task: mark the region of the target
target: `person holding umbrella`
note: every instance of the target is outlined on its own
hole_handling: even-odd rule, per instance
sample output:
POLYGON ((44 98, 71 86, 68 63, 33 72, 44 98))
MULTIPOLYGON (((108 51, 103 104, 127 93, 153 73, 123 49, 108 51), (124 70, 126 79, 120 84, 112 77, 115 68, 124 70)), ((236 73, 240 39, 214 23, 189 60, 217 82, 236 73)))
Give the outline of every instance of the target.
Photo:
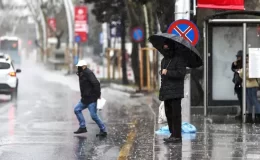
POLYGON ((171 135, 169 138, 165 138, 164 141, 167 142, 182 142, 181 129, 181 101, 184 96, 184 80, 186 73, 186 65, 184 59, 175 52, 173 48, 168 45, 169 42, 166 41, 164 47, 163 45, 163 49, 166 51, 163 53, 164 57, 161 63, 161 86, 160 90, 159 99, 164 102, 165 106, 165 112, 169 128, 171 135))
POLYGON ((169 128, 171 134, 169 138, 163 138, 166 143, 182 143, 182 137, 181 133, 182 131, 181 126, 182 122, 181 117, 182 119, 181 110, 182 110, 181 105, 181 101, 184 96, 184 81, 186 74, 186 67, 194 68, 202 66, 202 60, 198 54, 198 52, 189 42, 185 40, 181 37, 176 35, 164 33, 160 33, 152 36, 149 39, 153 45, 164 57, 161 62, 161 69, 159 73, 161 76, 161 86, 159 95, 159 99, 164 102, 165 106, 165 110, 167 121, 169 128))

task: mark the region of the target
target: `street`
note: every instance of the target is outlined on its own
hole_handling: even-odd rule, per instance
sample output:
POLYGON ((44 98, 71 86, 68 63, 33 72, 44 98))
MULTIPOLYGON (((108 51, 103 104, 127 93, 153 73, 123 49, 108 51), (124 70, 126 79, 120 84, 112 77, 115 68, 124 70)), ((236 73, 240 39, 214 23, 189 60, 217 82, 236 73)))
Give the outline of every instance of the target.
POLYGON ((19 76, 19 91, 18 100, 12 102, 8 101, 9 96, 1 96, 0 115, 1 120, 0 131, 0 159, 3 160, 105 160, 124 160, 128 159, 133 160, 153 160, 210 159, 260 159, 260 146, 258 142, 260 138, 260 126, 257 124, 242 124, 228 116, 211 116, 207 118, 197 115, 191 116, 192 124, 196 126, 197 130, 197 134, 183 134, 183 144, 163 144, 163 138, 167 136, 159 135, 154 135, 154 131, 165 125, 157 125, 155 115, 158 115, 158 106, 151 106, 152 100, 150 95, 137 98, 129 98, 129 94, 112 89, 103 85, 102 96, 108 100, 104 110, 98 112, 108 129, 108 134, 107 138, 95 137, 99 130, 95 123, 92 121, 87 110, 84 113, 87 123, 88 134, 74 135, 73 133, 78 127, 78 123, 73 111, 73 107, 79 100, 79 94, 77 80, 77 76, 59 76, 57 73, 48 71, 35 63, 27 62, 21 67, 22 72, 19 76), (69 84, 71 79, 74 79, 75 84, 69 84))
MULTIPOLYGON (((102 94, 108 101, 105 109, 99 112, 107 126, 109 134, 107 138, 100 139, 95 136, 100 131, 90 117, 87 109, 84 113, 87 123, 88 134, 74 135, 73 133, 78 127, 78 123, 74 114, 73 108, 79 99, 79 92, 71 90, 69 87, 57 83, 46 81, 42 76, 49 76, 38 74, 40 72, 34 64, 26 63, 22 68, 22 72, 19 76, 19 89, 18 100, 15 102, 8 102, 8 96, 1 96, 0 117, 1 118, 0 133, 1 137, 0 142, 0 160, 71 160, 75 159, 79 160, 94 159, 98 160, 101 159, 112 160, 116 159, 120 156, 124 159, 131 153, 128 147, 133 145, 134 139, 142 141, 142 137, 136 138, 141 133, 149 136, 146 132, 150 132, 151 137, 153 137, 153 126, 149 131, 138 132, 139 128, 147 127, 152 121, 148 116, 147 119, 140 119, 139 115, 146 114, 150 114, 149 107, 144 107, 146 99, 142 98, 132 102, 127 95, 120 92, 104 88, 102 94), (142 120, 146 125, 138 126, 142 120), (130 133, 130 137, 126 136, 130 133)), ((145 142, 144 147, 153 145, 145 142)))

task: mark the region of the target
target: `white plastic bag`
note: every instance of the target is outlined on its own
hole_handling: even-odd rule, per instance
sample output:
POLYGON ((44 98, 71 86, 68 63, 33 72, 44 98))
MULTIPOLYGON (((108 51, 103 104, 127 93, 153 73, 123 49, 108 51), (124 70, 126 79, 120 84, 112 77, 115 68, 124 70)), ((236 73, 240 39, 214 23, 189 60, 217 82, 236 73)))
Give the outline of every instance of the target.
POLYGON ((167 121, 165 113, 165 109, 164 102, 161 102, 160 107, 159 105, 159 110, 158 123, 161 124, 162 123, 166 123, 167 121))
POLYGON ((97 104, 97 108, 98 110, 102 110, 106 102, 106 99, 105 99, 101 97, 102 98, 98 99, 97 104))

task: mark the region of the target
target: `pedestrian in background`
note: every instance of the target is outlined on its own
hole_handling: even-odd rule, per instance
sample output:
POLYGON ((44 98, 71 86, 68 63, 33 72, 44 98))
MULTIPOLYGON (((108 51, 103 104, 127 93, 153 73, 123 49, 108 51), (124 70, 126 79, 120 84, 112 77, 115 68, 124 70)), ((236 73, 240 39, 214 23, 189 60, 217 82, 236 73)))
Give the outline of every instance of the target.
POLYGON ((99 136, 105 136, 107 135, 106 128, 104 124, 100 119, 97 114, 97 100, 101 98, 101 89, 100 84, 93 72, 87 67, 87 65, 86 61, 82 60, 80 60, 76 66, 78 67, 78 71, 77 74, 79 77, 80 90, 81 94, 81 99, 75 107, 74 110, 75 113, 79 122, 79 129, 75 132, 74 133, 76 134, 85 133, 87 132, 85 120, 83 115, 82 112, 84 109, 88 108, 89 111, 92 119, 94 120, 100 129, 100 133, 96 135, 99 136))
POLYGON ((232 80, 235 85, 234 87, 234 91, 237 96, 238 100, 239 100, 240 110, 240 114, 234 118, 242 120, 242 90, 243 92, 242 85, 242 79, 239 75, 238 71, 241 69, 242 69, 242 63, 243 65, 242 60, 243 54, 242 50, 239 50, 237 53, 236 58, 237 56, 237 60, 232 63, 231 69, 234 73, 233 80, 232 80))
MULTIPOLYGON (((246 97, 247 107, 248 112, 252 114, 252 108, 255 107, 255 112, 257 115, 257 117, 255 118, 259 119, 260 109, 260 104, 257 97, 257 93, 259 86, 258 82, 256 78, 249 78, 249 65, 248 56, 247 54, 246 61, 246 97)), ((241 69, 238 71, 241 78, 242 78, 244 73, 243 74, 243 69, 241 69)), ((252 121, 252 116, 249 115, 249 121, 252 121)))
POLYGON ((181 112, 182 108, 181 107, 181 101, 183 97, 184 99, 184 80, 186 73, 186 65, 184 60, 179 54, 178 55, 174 46, 168 45, 172 43, 166 41, 164 46, 163 47, 163 53, 162 53, 164 57, 162 60, 161 65, 161 72, 160 70, 161 78, 161 86, 159 95, 159 99, 165 103, 165 112, 169 129, 171 134, 169 138, 165 138, 164 141, 170 143, 181 143, 182 141, 182 134, 181 136, 182 131, 181 126, 182 122, 181 117, 182 119, 181 112))

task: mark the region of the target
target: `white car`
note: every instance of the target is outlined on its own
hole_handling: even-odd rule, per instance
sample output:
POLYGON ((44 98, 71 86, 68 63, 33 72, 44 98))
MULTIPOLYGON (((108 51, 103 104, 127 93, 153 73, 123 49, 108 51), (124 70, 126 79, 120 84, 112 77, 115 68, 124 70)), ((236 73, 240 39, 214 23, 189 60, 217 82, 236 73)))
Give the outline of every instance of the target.
POLYGON ((10 58, 5 58, 7 57, 1 58, 0 56, 0 94, 12 95, 11 96, 11 100, 15 99, 17 98, 18 88, 18 84, 19 82, 17 77, 16 74, 21 72, 21 70, 19 69, 15 70, 15 69, 10 58))

